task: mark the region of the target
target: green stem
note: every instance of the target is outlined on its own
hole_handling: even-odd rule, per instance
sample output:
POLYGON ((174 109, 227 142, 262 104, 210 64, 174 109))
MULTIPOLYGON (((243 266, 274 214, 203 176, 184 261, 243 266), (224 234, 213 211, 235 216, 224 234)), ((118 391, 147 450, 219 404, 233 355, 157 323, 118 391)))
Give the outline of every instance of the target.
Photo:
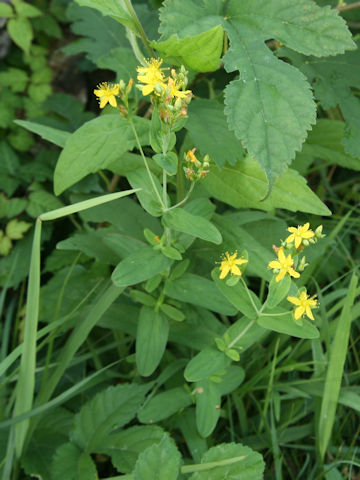
POLYGON ((335 8, 341 12, 341 11, 345 11, 350 10, 357 8, 360 8, 360 1, 349 4, 340 4, 336 7, 335 8))
POLYGON ((169 208, 165 209, 165 211, 169 211, 178 207, 185 203, 188 199, 195 185, 195 183, 193 182, 190 187, 189 190, 184 198, 180 202, 169 208))
POLYGON ((137 28, 139 35, 143 42, 146 49, 151 57, 155 56, 154 52, 150 45, 145 32, 141 24, 133 7, 131 0, 125 0, 125 4, 127 8, 128 12, 132 18, 137 28))
POLYGON ((130 124, 132 128, 137 144, 146 169, 150 180, 154 191, 163 209, 165 210, 165 206, 157 189, 151 172, 147 161, 145 156, 138 136, 133 122, 131 118, 128 118, 130 124))
POLYGON ((259 316, 260 313, 257 308, 255 304, 247 286, 243 278, 241 276, 240 279, 242 282, 244 286, 251 303, 258 316, 259 316))
POLYGON ((176 180, 177 186, 177 201, 179 202, 183 200, 185 194, 184 191, 184 174, 182 168, 182 161, 179 155, 178 161, 177 176, 176 180))
POLYGON ((255 323, 255 320, 252 320, 244 329, 228 346, 227 348, 229 349, 233 347, 247 332, 255 323))

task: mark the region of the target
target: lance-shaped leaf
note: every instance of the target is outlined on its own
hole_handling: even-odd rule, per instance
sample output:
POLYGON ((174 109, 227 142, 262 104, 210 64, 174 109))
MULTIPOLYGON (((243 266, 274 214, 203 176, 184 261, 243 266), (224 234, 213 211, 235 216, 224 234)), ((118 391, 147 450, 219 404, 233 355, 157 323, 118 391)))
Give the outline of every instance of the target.
MULTIPOLYGON (((104 115, 85 123, 69 137, 57 163, 54 176, 54 190, 57 195, 89 174, 94 173, 105 168, 124 154, 135 147, 136 141, 130 123, 125 118, 118 114, 104 115)), ((148 140, 149 121, 135 116, 134 121, 136 130, 141 142, 145 144, 148 140)))

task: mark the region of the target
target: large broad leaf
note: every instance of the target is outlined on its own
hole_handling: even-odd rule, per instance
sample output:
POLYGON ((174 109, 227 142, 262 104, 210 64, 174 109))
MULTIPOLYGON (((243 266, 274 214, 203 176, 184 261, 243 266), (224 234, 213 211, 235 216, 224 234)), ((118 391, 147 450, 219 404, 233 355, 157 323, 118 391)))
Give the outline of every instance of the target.
POLYGON ((300 149, 306 137, 306 132, 316 120, 316 107, 313 101, 310 87, 305 78, 296 68, 277 59, 261 41, 239 37, 239 31, 231 29, 229 35, 232 46, 224 58, 226 71, 240 70, 240 79, 232 81, 225 89, 225 112, 228 118, 229 128, 234 131, 237 137, 242 140, 244 145, 265 171, 271 188, 275 179, 283 172, 295 156, 295 152, 300 149))
POLYGON ((306 132, 315 120, 315 108, 309 85, 299 71, 284 63, 277 61, 273 54, 265 45, 266 40, 274 38, 301 52, 320 56, 333 55, 355 47, 350 34, 343 19, 328 7, 320 8, 312 0, 246 0, 241 2, 234 0, 224 3, 220 0, 211 2, 203 0, 169 0, 164 2, 160 15, 162 40, 176 34, 182 39, 205 32, 219 24, 227 32, 230 40, 230 48, 224 58, 226 71, 240 70, 240 80, 233 81, 226 90, 226 111, 230 128, 259 163, 265 171, 271 187, 276 177, 282 172, 295 156, 306 136, 306 132))
POLYGON ((205 218, 200 216, 194 215, 181 208, 178 208, 165 212, 163 216, 163 221, 165 226, 176 231, 188 234, 202 239, 219 245, 222 241, 221 235, 218 229, 209 221, 205 218))
POLYGON ((74 428, 71 434, 72 441, 76 443, 81 448, 90 452, 97 452, 102 445, 104 439, 113 429, 118 428, 126 424, 135 416, 137 411, 144 399, 147 387, 134 384, 129 385, 119 385, 115 387, 109 387, 98 394, 81 408, 80 412, 75 416, 74 428))
POLYGON ((261 455, 247 447, 240 444, 231 443, 229 444, 223 444, 213 447, 206 452, 201 459, 204 469, 193 474, 189 480, 222 480, 226 479, 241 480, 262 480, 265 465, 261 455), (209 467, 207 471, 205 467, 206 463, 213 464, 212 462, 219 462, 220 465, 214 468, 209 467))
POLYGON ((61 147, 65 147, 66 142, 71 135, 69 132, 63 130, 55 129, 55 128, 33 122, 24 120, 14 120, 14 124, 15 123, 25 128, 30 131, 39 135, 46 140, 55 144, 61 147))
POLYGON ((219 25, 209 30, 200 34, 180 39, 177 35, 173 35, 165 41, 153 42, 151 44, 155 49, 161 52, 166 59, 168 63, 174 63, 178 65, 183 64, 193 70, 201 72, 210 72, 218 69, 223 46, 223 28, 219 25))
POLYGON ((216 162, 217 166, 221 168, 227 162, 233 165, 241 158, 243 157, 243 153, 241 143, 235 136, 233 132, 229 131, 224 111, 223 105, 217 101, 213 100, 200 99, 192 101, 189 107, 189 117, 185 127, 188 131, 194 143, 195 147, 199 148, 203 155, 209 154, 212 160, 216 162))
MULTIPOLYGON (((86 123, 76 131, 69 137, 57 163, 54 176, 54 190, 57 195, 89 174, 94 173, 105 168, 120 157, 126 152, 134 148, 137 144, 130 123, 125 118, 118 114, 110 114, 108 115, 103 115, 86 123)), ((148 140, 148 135, 149 121, 135 116, 134 121, 136 130, 141 142, 145 144, 148 140)))
POLYGON ((185 274, 173 281, 169 280, 165 283, 165 294, 170 297, 181 301, 204 307, 210 310, 227 315, 233 315, 237 313, 237 311, 225 298, 211 281, 198 275, 190 274, 185 274))
POLYGON ((264 173, 258 165, 250 158, 246 157, 233 167, 229 166, 225 166, 221 171, 214 167, 204 180, 204 186, 212 196, 236 208, 254 208, 268 211, 272 211, 275 208, 283 208, 292 211, 302 211, 319 215, 329 215, 332 213, 328 209, 306 184, 306 180, 295 171, 290 169, 283 173, 275 182, 273 189, 268 198, 262 200, 266 194, 267 188, 267 181, 264 173))
POLYGON ((142 282, 167 269, 171 265, 172 261, 160 252, 154 250, 150 245, 137 250, 128 256, 117 265, 112 275, 112 280, 116 286, 125 286, 134 285, 142 282))
POLYGON ((152 374, 160 362, 167 344, 169 330, 168 319, 160 312, 155 312, 151 307, 143 306, 140 313, 136 337, 136 363, 140 374, 144 376, 148 376, 152 374))
POLYGON ((134 473, 133 471, 134 480, 177 480, 179 473, 181 456, 174 443, 170 438, 168 434, 165 433, 159 444, 148 447, 145 451, 140 454, 135 466, 134 473))
POLYGON ((71 443, 67 443, 60 446, 57 450, 54 456, 51 470, 52 472, 51 478, 54 480, 64 480, 65 478, 68 480, 80 480, 97 479, 97 472, 96 467, 91 457, 88 453, 83 452, 75 445, 71 443))

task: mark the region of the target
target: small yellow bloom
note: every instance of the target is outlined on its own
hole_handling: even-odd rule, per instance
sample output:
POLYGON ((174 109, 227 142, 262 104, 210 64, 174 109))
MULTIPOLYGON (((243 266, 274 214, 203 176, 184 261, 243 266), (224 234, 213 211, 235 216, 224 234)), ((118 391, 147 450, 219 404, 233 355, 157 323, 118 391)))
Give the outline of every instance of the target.
POLYGON ((104 108, 108 102, 112 107, 117 107, 117 102, 115 97, 119 94, 119 88, 120 88, 119 84, 108 84, 106 81, 98 85, 98 89, 93 91, 93 92, 99 99, 100 108, 104 108))
POLYGON ((221 263, 219 268, 221 273, 219 279, 223 279, 227 276, 229 272, 234 275, 241 276, 241 271, 238 266, 239 265, 245 264, 249 261, 248 260, 243 258, 237 258, 237 252, 231 255, 227 252, 226 252, 221 263))
MULTIPOLYGON (((286 257, 284 253, 284 247, 280 247, 277 252, 278 260, 274 260, 269 262, 268 266, 276 271, 279 271, 276 278, 276 282, 280 282, 284 278, 287 273, 291 276, 295 278, 299 278, 300 274, 293 269, 294 260, 290 254, 286 257)), ((273 272, 276 273, 278 272, 273 272)))
POLYGON ((156 85, 162 86, 166 88, 164 81, 164 76, 163 71, 160 67, 163 61, 162 59, 157 59, 153 58, 147 61, 145 60, 147 67, 138 67, 137 70, 138 74, 137 78, 140 82, 145 84, 141 89, 144 96, 148 95, 153 92, 154 92, 156 85))
POLYGON ((308 296, 306 290, 301 292, 299 296, 295 297, 289 295, 286 299, 297 307, 294 311, 294 317, 296 321, 305 314, 309 318, 314 321, 314 318, 311 309, 315 308, 319 305, 316 299, 315 301, 315 296, 311 297, 308 296))
POLYGON ((168 78, 167 90, 169 91, 169 94, 172 98, 175 97, 182 99, 186 97, 193 92, 190 91, 192 90, 186 90, 184 91, 179 89, 179 86, 175 80, 171 78, 168 78))
POLYGON ((196 149, 194 147, 192 150, 188 150, 188 153, 187 151, 186 155, 190 161, 190 162, 195 164, 199 163, 199 162, 196 157, 195 154, 196 149))
POLYGON ((286 242, 286 243, 290 243, 294 242, 295 246, 297 250, 303 241, 311 238, 314 237, 314 232, 311 230, 309 230, 310 225, 308 221, 304 225, 296 227, 289 227, 288 230, 292 234, 287 237, 286 242))

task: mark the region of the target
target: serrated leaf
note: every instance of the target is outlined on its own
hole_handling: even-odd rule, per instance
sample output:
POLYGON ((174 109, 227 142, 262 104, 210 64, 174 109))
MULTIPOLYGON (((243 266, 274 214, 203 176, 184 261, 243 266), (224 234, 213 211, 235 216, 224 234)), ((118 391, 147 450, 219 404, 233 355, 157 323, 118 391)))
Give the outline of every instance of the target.
POLYGON ((329 6, 323 7, 318 6, 314 1, 304 0, 245 0, 240 3, 232 1, 229 6, 228 13, 231 17, 231 21, 250 28, 265 39, 274 38, 289 47, 306 55, 323 56, 338 54, 350 49, 354 49, 355 45, 344 19, 340 16, 338 11, 329 6))
POLYGON ((222 241, 221 235, 217 228, 209 221, 206 218, 194 215, 181 208, 177 208, 168 211, 163 214, 163 222, 165 226, 176 231, 188 234, 202 239, 219 245, 222 241))
POLYGON ((169 268, 172 262, 169 258, 164 256, 161 252, 155 250, 151 247, 143 247, 132 253, 120 262, 115 269, 112 275, 112 280, 116 286, 126 286, 138 284, 169 268))
POLYGON ((180 466, 181 456, 174 443, 169 437, 168 434, 165 433, 159 444, 148 447, 145 451, 140 454, 135 466, 134 473, 133 471, 134 480, 176 480, 178 477, 180 466))
POLYGON ((227 165, 220 171, 215 166, 203 181, 205 187, 213 197, 226 203, 236 208, 254 208, 267 211, 271 211, 275 208, 283 208, 292 211, 302 211, 319 215, 330 215, 331 213, 326 206, 306 184, 306 180, 294 170, 288 169, 275 181, 274 186, 268 198, 262 201, 266 194, 267 188, 267 181, 264 173, 258 165, 249 157, 246 157, 233 167, 227 165))
POLYGON ((168 319, 160 312, 156 312, 152 307, 143 306, 140 311, 136 337, 136 362, 139 373, 143 376, 148 376, 152 374, 159 364, 161 360, 167 344, 169 329, 168 319))
POLYGON ((196 384, 196 420, 197 428, 201 436, 207 438, 213 431, 219 418, 220 414, 221 395, 217 385, 210 380, 202 380, 196 384))
POLYGON ((231 47, 224 58, 226 71, 240 70, 240 79, 232 81, 225 89, 225 113, 228 118, 229 128, 234 131, 237 136, 266 173, 270 190, 273 185, 275 178, 281 174, 295 156, 295 152, 300 149, 306 137, 306 132, 316 120, 316 107, 313 101, 310 86, 303 75, 295 68, 277 59, 261 41, 239 37, 239 32, 230 30, 231 47))
POLYGON ((185 127, 188 131, 194 143, 195 147, 199 148, 203 155, 208 154, 215 162, 220 169, 227 162, 234 166, 238 160, 243 157, 242 147, 240 141, 235 137, 234 133, 229 130, 224 113, 224 108, 222 104, 215 100, 197 99, 192 101, 189 107, 189 117, 185 127))
POLYGON ((147 387, 134 384, 129 385, 119 385, 115 387, 111 386, 95 395, 92 399, 83 406, 80 411, 75 417, 74 424, 74 428, 71 434, 71 439, 81 448, 90 452, 96 452, 101 448, 104 437, 110 433, 113 429, 118 428, 126 424, 135 416, 137 411, 144 399, 147 387))
POLYGON ((147 448, 155 443, 159 443, 164 433, 164 432, 159 426, 133 426, 117 434, 113 434, 107 438, 100 452, 110 455, 112 462, 118 471, 130 474, 133 470, 139 455, 142 452, 147 448))
POLYGON ((52 480, 64 480, 65 478, 68 480, 78 480, 78 465, 81 453, 81 450, 75 445, 71 443, 67 443, 62 445, 57 449, 53 458, 52 465, 52 480))
POLYGON ((211 281, 203 277, 187 273, 178 278, 166 281, 164 291, 166 295, 174 299, 200 306, 225 315, 234 315, 237 311, 225 298, 211 281))
POLYGON ((141 409, 138 415, 139 421, 143 423, 155 423, 165 419, 193 403, 191 396, 183 387, 177 387, 160 393, 151 398, 149 402, 145 404, 144 408, 141 409))
POLYGON ((13 240, 17 240, 23 238, 24 234, 24 233, 28 231, 32 225, 32 224, 27 222, 16 220, 18 219, 13 219, 7 224, 6 229, 6 234, 9 238, 13 240))
POLYGON ((31 24, 27 18, 23 17, 18 17, 14 18, 10 18, 7 25, 9 35, 14 42, 26 53, 28 53, 30 48, 31 42, 33 38, 33 30, 31 24))
MULTIPOLYGON (((101 116, 86 123, 70 136, 58 160, 55 171, 54 178, 54 189, 57 196, 67 188, 80 180, 90 173, 94 173, 105 168, 126 152, 134 148, 136 144, 136 140, 132 131, 131 125, 122 115, 109 114, 101 116)), ((133 119, 138 136, 143 143, 148 142, 148 135, 149 121, 138 117, 133 119)))
POLYGON ((261 455, 247 447, 240 444, 231 443, 229 444, 221 444, 211 448, 202 456, 201 463, 204 467, 203 471, 193 473, 189 480, 222 480, 226 479, 239 480, 262 480, 265 465, 261 455), (221 465, 207 470, 205 467, 206 463, 214 464, 211 462, 221 462, 221 465))
POLYGON ((163 41, 151 42, 151 46, 162 53, 169 63, 174 63, 178 65, 183 64, 193 70, 200 72, 209 72, 217 70, 220 64, 220 58, 223 46, 223 28, 219 25, 211 29, 202 33, 184 38, 179 38, 178 35, 173 35, 169 38, 163 41))
POLYGON ((0 85, 8 87, 14 92, 21 92, 25 90, 28 80, 28 76, 26 71, 16 68, 9 67, 6 71, 0 72, 0 85))

